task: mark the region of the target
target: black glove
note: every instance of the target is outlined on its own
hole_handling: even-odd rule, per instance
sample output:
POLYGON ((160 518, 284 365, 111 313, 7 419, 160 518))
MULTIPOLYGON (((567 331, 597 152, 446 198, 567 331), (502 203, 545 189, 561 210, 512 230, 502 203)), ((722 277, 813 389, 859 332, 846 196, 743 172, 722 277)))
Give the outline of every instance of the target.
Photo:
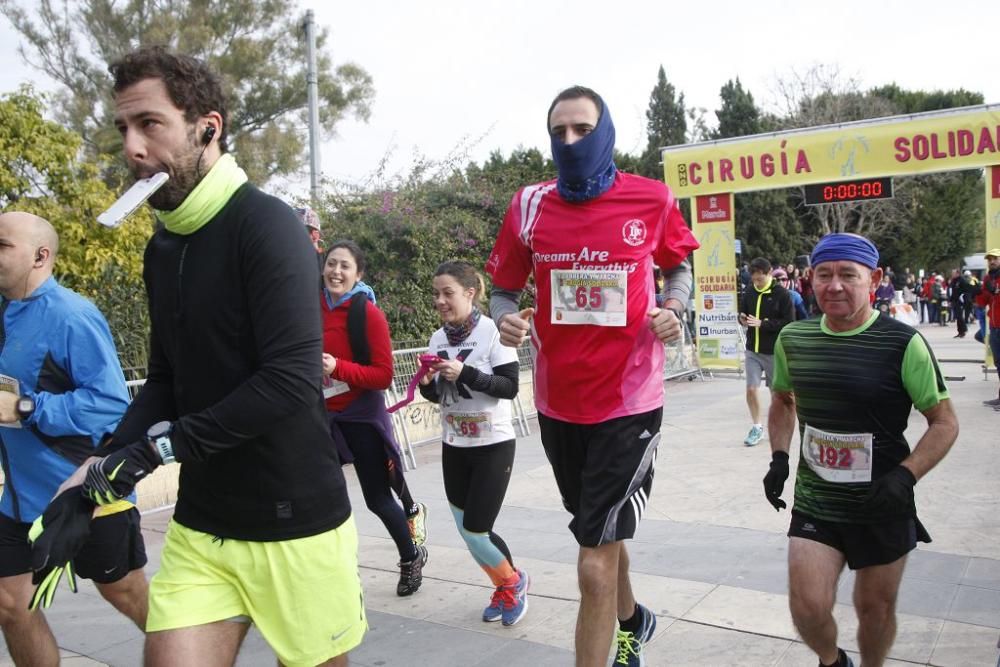
POLYGON ((862 511, 868 514, 913 516, 915 512, 915 505, 913 487, 917 483, 913 474, 906 466, 898 465, 885 475, 872 482, 863 502, 862 511))
POLYGON ((36 589, 29 606, 32 611, 40 605, 47 609, 51 604, 59 582, 65 570, 70 589, 75 593, 77 589, 71 560, 77 555, 89 538, 91 519, 95 505, 80 493, 80 487, 71 487, 52 500, 42 515, 36 519, 29 530, 28 539, 31 546, 31 568, 36 589))
POLYGON ((778 511, 787 507, 786 503, 780 498, 783 491, 784 485, 789 475, 789 457, 788 452, 776 451, 772 453, 772 460, 768 471, 763 480, 765 496, 769 503, 778 511))
POLYGON ((138 482, 163 463, 149 442, 145 439, 134 443, 107 456, 92 464, 88 469, 83 485, 83 494, 97 505, 106 505, 125 498, 131 493, 138 482))

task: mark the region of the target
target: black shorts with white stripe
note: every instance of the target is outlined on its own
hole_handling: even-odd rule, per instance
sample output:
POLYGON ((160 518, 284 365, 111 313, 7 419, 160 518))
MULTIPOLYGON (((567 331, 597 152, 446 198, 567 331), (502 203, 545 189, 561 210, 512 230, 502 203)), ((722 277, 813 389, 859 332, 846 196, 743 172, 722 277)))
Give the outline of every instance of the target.
POLYGON ((553 419, 540 414, 538 418, 542 442, 553 471, 565 507, 574 516, 568 526, 580 545, 591 547, 632 538, 646 507, 651 489, 662 418, 662 407, 650 412, 622 417, 595 424, 576 424, 553 419))

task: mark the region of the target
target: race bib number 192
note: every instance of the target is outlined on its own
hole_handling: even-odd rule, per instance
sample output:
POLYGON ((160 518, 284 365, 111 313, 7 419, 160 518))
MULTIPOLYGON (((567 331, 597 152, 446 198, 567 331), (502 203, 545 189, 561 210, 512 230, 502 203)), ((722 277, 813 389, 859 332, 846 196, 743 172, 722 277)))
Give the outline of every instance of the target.
POLYGON ((873 437, 871 433, 844 434, 827 432, 805 425, 802 442, 802 454, 810 468, 823 480, 838 483, 858 483, 871 481, 873 452, 873 437))

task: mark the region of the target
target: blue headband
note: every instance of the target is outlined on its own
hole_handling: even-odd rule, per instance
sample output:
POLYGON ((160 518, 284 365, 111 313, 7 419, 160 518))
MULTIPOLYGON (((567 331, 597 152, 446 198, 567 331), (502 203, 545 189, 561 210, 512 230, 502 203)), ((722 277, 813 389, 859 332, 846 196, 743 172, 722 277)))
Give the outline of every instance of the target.
POLYGON ((558 172, 557 189, 564 198, 570 201, 584 201, 598 196, 609 189, 613 183, 616 169, 613 160, 613 153, 615 141, 615 129, 605 102, 601 101, 598 110, 600 114, 597 124, 591 133, 573 144, 567 145, 554 135, 551 136, 551 146, 553 158, 558 172))
POLYGON ((812 266, 829 261, 853 261, 872 269, 878 268, 879 253, 875 245, 868 239, 860 235, 848 233, 834 233, 822 237, 813 250, 810 260, 812 266))

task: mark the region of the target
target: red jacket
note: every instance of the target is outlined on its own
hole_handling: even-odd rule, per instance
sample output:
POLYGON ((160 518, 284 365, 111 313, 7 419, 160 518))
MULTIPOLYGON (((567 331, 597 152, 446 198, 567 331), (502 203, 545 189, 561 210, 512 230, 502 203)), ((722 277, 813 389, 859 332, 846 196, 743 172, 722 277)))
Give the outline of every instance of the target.
POLYGON ((385 315, 373 303, 367 302, 366 321, 366 332, 370 353, 371 365, 362 365, 354 362, 347 331, 347 318, 350 300, 330 311, 321 293, 323 324, 323 351, 338 359, 332 378, 348 383, 351 388, 348 392, 334 396, 326 400, 327 410, 342 411, 365 390, 385 390, 390 386, 393 375, 393 363, 390 333, 385 315))
POLYGON ((988 307, 988 316, 990 328, 1000 328, 1000 271, 996 272, 991 272, 983 277, 981 291, 976 296, 976 305, 983 307, 988 307))
POLYGON ((926 277, 923 281, 920 292, 923 298, 928 301, 933 298, 933 279, 926 277))

